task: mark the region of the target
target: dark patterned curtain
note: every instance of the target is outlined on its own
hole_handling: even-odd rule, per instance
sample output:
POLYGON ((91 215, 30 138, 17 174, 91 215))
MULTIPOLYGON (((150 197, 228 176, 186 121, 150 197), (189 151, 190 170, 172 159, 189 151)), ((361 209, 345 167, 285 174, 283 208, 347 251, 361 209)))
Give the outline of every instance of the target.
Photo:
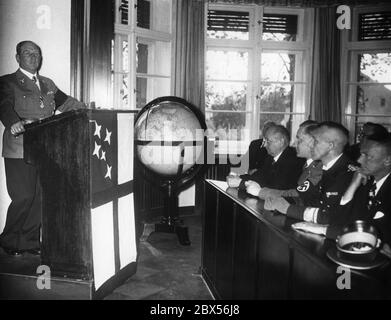
POLYGON ((204 84, 204 40, 205 29, 204 25, 205 9, 205 2, 201 0, 177 0, 177 8, 176 33, 175 42, 175 61, 174 84, 174 89, 175 95, 183 98, 196 106, 203 112, 205 108, 204 103, 205 99, 204 84))
POLYGON ((341 56, 340 49, 340 37, 341 31, 337 29, 336 24, 337 15, 335 8, 315 8, 315 21, 313 59, 313 70, 311 94, 311 118, 318 121, 333 121, 340 122, 342 113, 341 106, 340 60, 341 56))
POLYGON ((107 108, 112 107, 110 98, 112 94, 111 79, 111 44, 114 37, 114 11, 112 1, 102 0, 72 0, 71 5, 71 95, 87 103, 92 103, 99 107, 107 108))
MULTIPOLYGON (((205 26, 204 20, 205 14, 205 1, 201 0, 178 0, 176 8, 177 12, 175 44, 175 58, 174 89, 175 95, 185 99, 197 107, 204 113, 205 109, 205 95, 204 72, 205 62, 204 64, 205 26)), ((204 187, 203 180, 199 179, 195 184, 195 213, 201 215, 203 211, 203 202, 204 187)))
POLYGON ((325 7, 341 5, 355 6, 358 5, 371 5, 385 3, 389 4, 389 1, 383 0, 384 1, 363 0, 207 0, 211 3, 218 3, 241 4, 254 4, 268 6, 278 6, 301 7, 325 7))

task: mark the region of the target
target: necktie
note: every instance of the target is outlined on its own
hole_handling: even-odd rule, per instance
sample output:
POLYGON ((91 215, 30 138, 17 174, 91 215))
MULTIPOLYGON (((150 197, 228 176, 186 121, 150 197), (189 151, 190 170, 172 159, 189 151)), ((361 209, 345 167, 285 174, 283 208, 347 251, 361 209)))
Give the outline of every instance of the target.
POLYGON ((32 79, 32 80, 38 88, 40 91, 40 87, 37 77, 33 76, 32 79))
MULTIPOLYGON (((38 83, 38 79, 34 76, 33 75, 32 80, 38 88, 40 91, 40 87, 38 83)), ((44 108, 43 98, 40 94, 40 107, 43 108, 44 108)))
POLYGON ((376 181, 372 180, 371 183, 372 183, 369 190, 368 199, 368 204, 367 206, 369 210, 375 205, 376 205, 376 202, 375 198, 376 194, 376 181))

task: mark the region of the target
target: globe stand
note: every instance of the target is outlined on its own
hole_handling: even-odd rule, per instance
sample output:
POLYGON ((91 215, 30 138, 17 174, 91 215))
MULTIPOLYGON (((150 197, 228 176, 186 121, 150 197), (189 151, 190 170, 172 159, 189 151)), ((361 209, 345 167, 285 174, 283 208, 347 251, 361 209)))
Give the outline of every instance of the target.
POLYGON ((188 227, 184 225, 183 220, 179 218, 178 209, 178 195, 175 190, 174 183, 171 179, 165 187, 166 191, 166 194, 164 198, 164 215, 159 223, 152 224, 145 224, 143 234, 140 239, 142 241, 146 241, 150 234, 154 232, 170 233, 174 233, 177 235, 179 243, 184 246, 187 246, 191 244, 188 233, 188 227))

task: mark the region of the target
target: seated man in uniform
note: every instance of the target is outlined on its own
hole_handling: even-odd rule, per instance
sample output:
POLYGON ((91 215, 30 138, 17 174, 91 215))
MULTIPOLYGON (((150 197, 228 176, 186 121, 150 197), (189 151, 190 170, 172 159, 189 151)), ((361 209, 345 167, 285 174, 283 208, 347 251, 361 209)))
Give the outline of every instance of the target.
POLYGON ((266 187, 262 188, 256 183, 250 181, 247 185, 246 192, 262 199, 270 197, 290 197, 296 202, 303 202, 307 204, 318 194, 317 189, 318 182, 320 181, 322 174, 322 164, 320 160, 313 161, 312 156, 313 139, 311 132, 317 128, 317 124, 315 121, 307 120, 300 125, 296 135, 296 151, 298 157, 306 159, 306 163, 302 169, 302 172, 297 182, 296 188, 287 190, 270 189, 266 187))
POLYGON ((303 204, 305 205, 291 204, 283 197, 275 198, 267 198, 265 201, 265 210, 276 210, 293 218, 311 222, 327 224, 334 219, 342 196, 349 185, 352 179, 353 172, 349 170, 350 160, 342 153, 348 141, 348 131, 340 124, 332 122, 324 122, 313 132, 314 144, 312 152, 312 160, 321 160, 323 165, 323 173, 321 181, 319 182, 318 195, 314 199, 312 204, 303 204))
POLYGON ((341 232, 343 227, 357 220, 362 220, 367 221, 375 226, 380 233, 380 237, 384 242, 391 246, 391 142, 391 138, 381 139, 369 138, 361 146, 361 155, 358 161, 362 167, 356 169, 352 180, 348 188, 341 199, 341 205, 338 219, 328 226, 324 225, 303 222, 294 225, 294 228, 318 234, 326 235, 328 238, 335 239, 341 232))
POLYGON ((242 189, 246 189, 246 181, 252 180, 261 187, 265 187, 284 190, 296 187, 298 179, 301 173, 303 165, 305 161, 297 157, 295 149, 289 146, 290 139, 288 130, 284 126, 277 125, 268 129, 265 134, 265 147, 268 153, 264 163, 260 169, 252 175, 232 176, 227 176, 227 182, 230 187, 238 187, 242 189))

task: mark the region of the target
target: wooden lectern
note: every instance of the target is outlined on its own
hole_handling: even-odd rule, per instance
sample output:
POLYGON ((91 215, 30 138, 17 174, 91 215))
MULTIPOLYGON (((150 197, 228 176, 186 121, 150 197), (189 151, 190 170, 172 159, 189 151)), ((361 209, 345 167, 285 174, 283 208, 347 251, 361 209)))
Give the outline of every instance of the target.
POLYGON ((26 126, 24 137, 24 153, 25 161, 34 165, 38 168, 42 191, 42 247, 41 264, 49 267, 53 281, 60 281, 62 290, 69 290, 64 294, 53 293, 59 297, 68 295, 77 298, 88 299, 101 298, 136 272, 137 251, 133 191, 133 140, 134 112, 130 111, 95 110, 78 110, 61 114, 26 126), (75 287, 75 283, 80 284, 74 293, 68 291, 75 287), (64 287, 64 281, 70 283, 69 288, 64 287))

